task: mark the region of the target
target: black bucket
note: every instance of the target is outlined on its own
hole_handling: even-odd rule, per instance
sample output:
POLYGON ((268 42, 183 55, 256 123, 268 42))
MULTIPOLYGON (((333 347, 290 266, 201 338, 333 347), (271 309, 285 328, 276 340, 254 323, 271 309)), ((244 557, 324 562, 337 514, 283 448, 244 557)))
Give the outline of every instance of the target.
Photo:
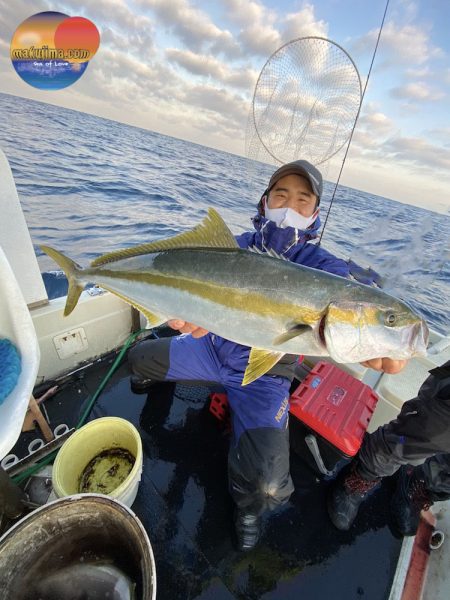
POLYGON ((83 494, 62 498, 38 509, 21 520, 0 539, 0 587, 2 598, 25 600, 40 598, 59 600, 66 598, 77 600, 87 597, 91 600, 106 598, 113 600, 154 600, 156 596, 156 579, 155 564, 151 545, 145 530, 133 512, 123 504, 106 496, 94 494, 83 494))

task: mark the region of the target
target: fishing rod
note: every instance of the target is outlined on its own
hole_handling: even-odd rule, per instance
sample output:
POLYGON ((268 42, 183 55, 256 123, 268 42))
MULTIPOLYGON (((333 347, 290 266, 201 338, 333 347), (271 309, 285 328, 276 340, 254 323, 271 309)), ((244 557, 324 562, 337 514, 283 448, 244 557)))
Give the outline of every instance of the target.
POLYGON ((358 110, 350 135, 343 159, 336 183, 331 198, 330 204, 318 242, 320 244, 325 230, 337 190, 349 150, 350 146, 361 110, 363 101, 366 93, 370 77, 374 63, 385 21, 390 1, 391 0, 387 0, 381 24, 379 30, 375 46, 363 91, 360 104, 358 110))

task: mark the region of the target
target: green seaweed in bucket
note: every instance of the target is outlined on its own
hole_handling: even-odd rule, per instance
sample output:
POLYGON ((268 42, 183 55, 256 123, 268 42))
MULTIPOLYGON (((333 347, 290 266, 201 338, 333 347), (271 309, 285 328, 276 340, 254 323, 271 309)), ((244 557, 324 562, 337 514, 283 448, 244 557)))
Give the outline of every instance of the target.
POLYGON ((90 461, 81 474, 79 488, 79 492, 84 493, 94 493, 109 494, 120 485, 122 484, 129 475, 135 462, 135 457, 127 450, 123 448, 110 448, 99 453, 90 461))

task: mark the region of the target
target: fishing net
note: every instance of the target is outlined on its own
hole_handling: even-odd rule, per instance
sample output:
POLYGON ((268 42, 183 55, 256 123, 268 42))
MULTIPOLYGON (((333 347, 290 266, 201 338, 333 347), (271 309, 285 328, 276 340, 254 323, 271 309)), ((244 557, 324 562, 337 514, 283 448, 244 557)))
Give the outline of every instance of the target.
POLYGON ((320 165, 340 151, 349 139, 356 120, 361 101, 361 82, 357 68, 348 53, 332 41, 319 37, 304 37, 292 41, 284 45, 271 55, 262 69, 256 84, 246 132, 246 154, 249 159, 277 165, 301 158, 306 159, 315 165, 320 165))

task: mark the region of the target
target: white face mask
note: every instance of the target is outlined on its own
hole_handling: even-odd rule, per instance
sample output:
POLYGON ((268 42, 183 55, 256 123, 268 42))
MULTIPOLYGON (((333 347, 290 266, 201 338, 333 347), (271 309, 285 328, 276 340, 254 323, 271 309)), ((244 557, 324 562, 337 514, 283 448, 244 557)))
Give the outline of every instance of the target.
POLYGON ((318 207, 310 217, 305 217, 294 210, 290 208, 279 208, 269 209, 266 204, 265 211, 265 217, 276 224, 278 227, 282 228, 291 227, 302 230, 307 229, 317 218, 320 210, 318 207))

